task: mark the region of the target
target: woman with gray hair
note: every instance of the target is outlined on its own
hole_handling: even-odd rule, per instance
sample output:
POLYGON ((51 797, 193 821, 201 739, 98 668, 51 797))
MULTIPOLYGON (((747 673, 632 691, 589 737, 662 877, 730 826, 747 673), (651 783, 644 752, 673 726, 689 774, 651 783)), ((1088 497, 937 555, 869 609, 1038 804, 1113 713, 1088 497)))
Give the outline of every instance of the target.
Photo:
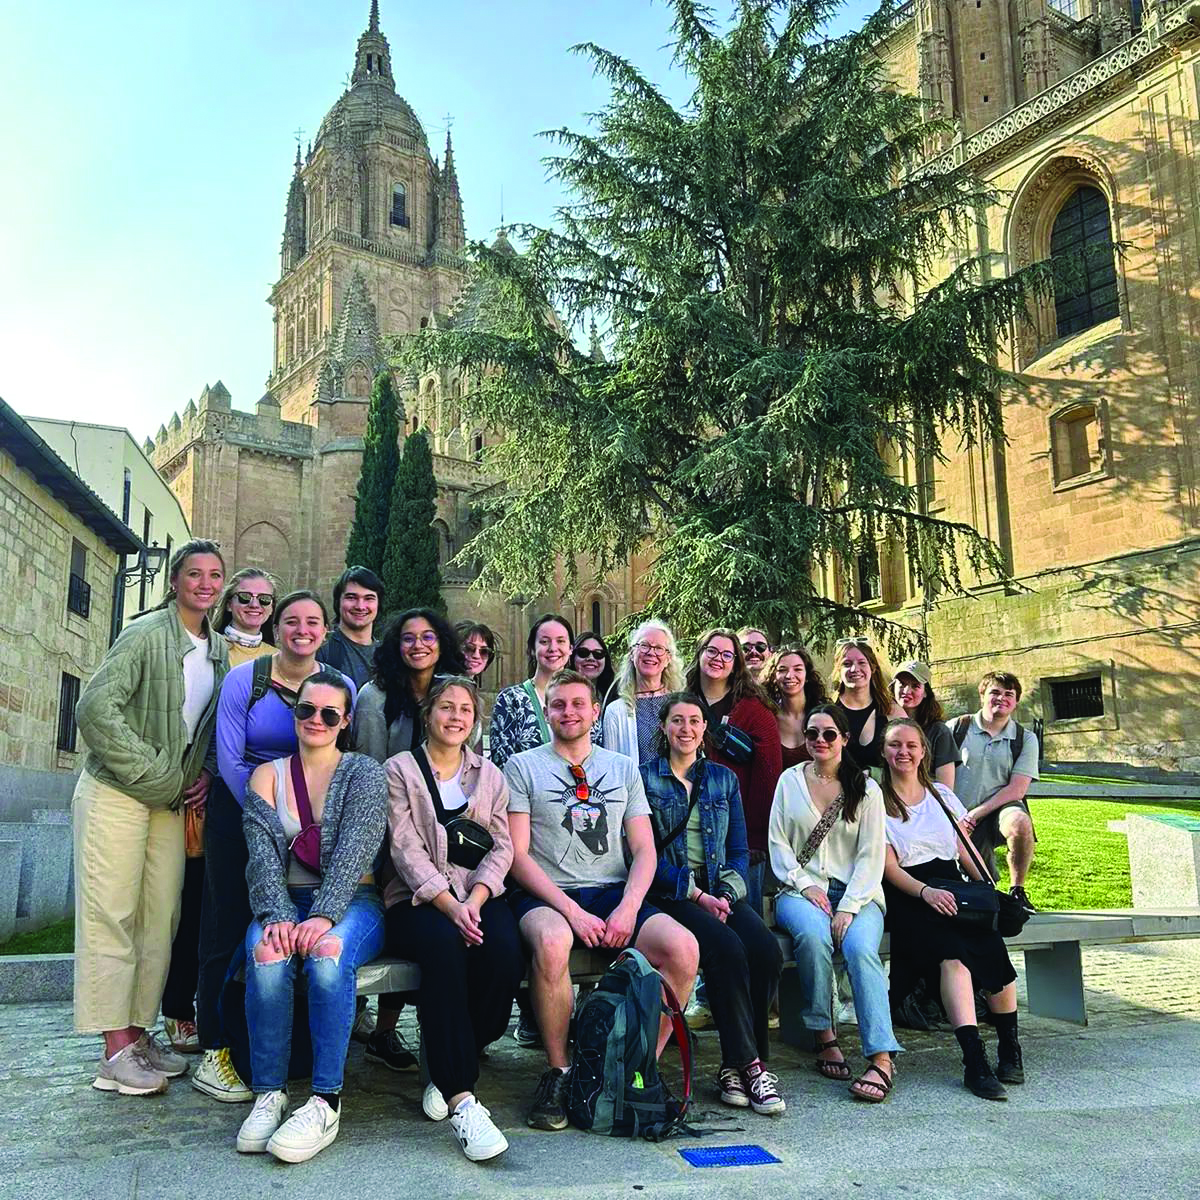
POLYGON ((621 664, 615 684, 617 696, 603 713, 604 747, 632 758, 638 765, 657 759, 655 740, 659 727, 659 712, 664 696, 683 689, 683 675, 679 665, 676 641, 670 627, 658 619, 649 619, 637 626, 630 639, 629 650, 621 664))

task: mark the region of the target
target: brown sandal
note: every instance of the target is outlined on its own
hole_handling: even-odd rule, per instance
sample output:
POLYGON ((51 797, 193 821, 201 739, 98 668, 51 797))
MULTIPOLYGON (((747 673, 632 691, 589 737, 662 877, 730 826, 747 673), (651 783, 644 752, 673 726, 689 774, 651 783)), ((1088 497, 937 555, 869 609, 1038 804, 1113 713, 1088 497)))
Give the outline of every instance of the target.
MULTIPOLYGON (((849 1081, 851 1077, 851 1071, 844 1059, 839 1061, 825 1060, 818 1057, 813 1064, 816 1071, 825 1078, 837 1082, 849 1081)), ((829 1049, 840 1048, 837 1036, 830 1040, 818 1043, 816 1053, 819 1055, 829 1049)))
POLYGON ((882 1068, 870 1062, 861 1076, 852 1083, 849 1091, 854 1099, 868 1103, 882 1103, 888 1098, 893 1086, 893 1077, 888 1075, 882 1068), (883 1094, 877 1096, 855 1089, 864 1087, 880 1089, 883 1094), (879 1077, 879 1083, 867 1077, 872 1071, 879 1077))

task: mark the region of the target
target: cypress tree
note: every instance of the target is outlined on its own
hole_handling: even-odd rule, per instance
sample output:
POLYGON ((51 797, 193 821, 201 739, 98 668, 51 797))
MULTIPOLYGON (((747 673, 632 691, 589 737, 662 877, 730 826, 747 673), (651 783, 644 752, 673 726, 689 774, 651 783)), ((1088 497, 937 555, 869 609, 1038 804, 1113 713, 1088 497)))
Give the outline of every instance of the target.
POLYGON ((399 404, 394 391, 390 372, 385 370, 376 377, 369 401, 361 469, 356 494, 355 513, 348 540, 346 558, 347 566, 363 565, 379 574, 383 565, 392 492, 400 458, 398 445, 400 421, 399 404))
POLYGON ((438 537, 433 525, 436 514, 436 489, 431 452, 425 431, 420 431, 407 437, 392 491, 382 572, 389 612, 414 607, 425 607, 444 612, 438 551, 438 537))

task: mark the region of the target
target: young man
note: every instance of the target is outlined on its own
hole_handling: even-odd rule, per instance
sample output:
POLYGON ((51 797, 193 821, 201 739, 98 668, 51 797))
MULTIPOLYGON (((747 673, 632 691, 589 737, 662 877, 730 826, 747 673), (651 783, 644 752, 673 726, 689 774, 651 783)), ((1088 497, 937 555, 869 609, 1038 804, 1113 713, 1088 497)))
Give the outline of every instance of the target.
POLYGON ((383 583, 374 572, 363 566, 348 567, 333 587, 333 606, 337 626, 329 635, 318 656, 319 661, 348 675, 360 690, 373 674, 373 656, 378 643, 374 638, 373 631, 383 593, 383 583))
MULTIPOLYGON (((568 1028, 574 1002, 568 960, 576 940, 588 946, 616 949, 632 944, 664 975, 682 1005, 691 991, 698 964, 698 946, 692 934, 643 900, 655 874, 657 857, 646 795, 635 760, 591 744, 591 730, 600 713, 593 683, 577 672, 562 669, 550 679, 546 696, 546 713, 551 735, 550 743, 511 756, 503 769, 510 788, 509 824, 515 854, 510 876, 518 886, 509 896, 531 959, 530 992, 549 1064, 539 1083, 527 1123, 534 1129, 557 1130, 567 1127, 564 1099, 565 1073, 568 1067, 568 1028), (632 858, 627 869, 622 848, 622 829, 632 858)), ((657 1051, 664 1048, 670 1029, 663 1021, 657 1051)))
POLYGON ((751 627, 744 627, 738 631, 738 637, 748 670, 755 681, 761 681, 762 672, 772 651, 769 637, 762 630, 751 627))
POLYGON ((969 812, 963 823, 985 857, 991 857, 996 846, 1007 845, 1011 892, 1031 913, 1035 911, 1024 886, 1033 857, 1036 838, 1026 798, 1030 783, 1038 777, 1039 745, 1032 731, 1020 726, 1013 715, 1023 693, 1020 681, 1012 673, 995 671, 987 673, 978 685, 982 708, 972 716, 960 717, 950 725, 962 759, 955 773, 954 791, 969 812))

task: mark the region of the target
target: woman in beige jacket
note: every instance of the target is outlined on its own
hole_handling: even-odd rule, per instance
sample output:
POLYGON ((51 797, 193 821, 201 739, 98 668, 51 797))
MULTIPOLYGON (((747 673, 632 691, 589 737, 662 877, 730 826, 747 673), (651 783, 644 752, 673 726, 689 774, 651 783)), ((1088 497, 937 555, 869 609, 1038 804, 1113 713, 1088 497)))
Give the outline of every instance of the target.
POLYGON ((507 1149, 507 1141, 474 1095, 480 1051, 505 1032, 524 965, 515 920, 501 893, 514 855, 507 820, 508 788, 501 771, 469 748, 477 733, 480 709, 477 688, 467 677, 454 676, 434 681, 420 709, 428 739, 423 746, 393 756, 385 764, 389 790, 388 840, 396 874, 385 887, 387 952, 420 964, 420 1022, 430 1078, 423 1100, 424 1113, 435 1121, 448 1117, 464 1154, 474 1162, 492 1158, 507 1149), (455 864, 463 855, 451 847, 447 827, 463 817, 485 829, 493 844, 474 867, 455 864))

